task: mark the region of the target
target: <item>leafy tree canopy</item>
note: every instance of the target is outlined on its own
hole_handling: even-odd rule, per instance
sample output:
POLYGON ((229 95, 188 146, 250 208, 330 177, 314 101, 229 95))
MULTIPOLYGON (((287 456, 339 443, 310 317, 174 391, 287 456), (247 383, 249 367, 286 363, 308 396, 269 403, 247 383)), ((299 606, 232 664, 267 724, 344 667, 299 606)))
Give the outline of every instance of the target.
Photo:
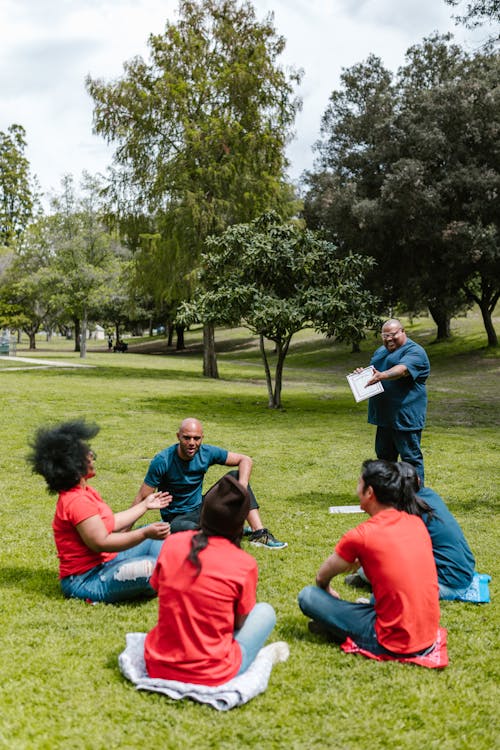
POLYGON ((205 291, 197 295, 192 303, 182 306, 181 317, 185 322, 201 321, 227 325, 242 324, 259 336, 268 389, 269 407, 276 408, 281 406, 282 375, 285 358, 293 335, 304 327, 312 326, 329 336, 356 343, 363 339, 365 326, 377 326, 379 322, 375 314, 376 300, 363 287, 364 272, 373 262, 356 254, 339 257, 335 246, 293 222, 283 223, 278 215, 271 212, 259 217, 249 224, 234 225, 221 235, 208 238, 202 258, 202 280, 205 291), (275 342, 276 350, 276 367, 273 387, 269 357, 265 349, 265 339, 275 342))

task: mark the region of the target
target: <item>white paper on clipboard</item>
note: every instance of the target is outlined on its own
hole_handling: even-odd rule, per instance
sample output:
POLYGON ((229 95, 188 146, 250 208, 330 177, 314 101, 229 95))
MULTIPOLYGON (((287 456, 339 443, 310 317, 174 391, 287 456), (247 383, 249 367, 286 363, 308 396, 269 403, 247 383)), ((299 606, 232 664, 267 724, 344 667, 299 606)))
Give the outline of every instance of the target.
POLYGON ((348 382, 355 399, 358 402, 365 400, 384 391, 381 381, 369 386, 365 385, 369 381, 373 374, 373 366, 368 366, 361 371, 352 373, 346 376, 348 382))

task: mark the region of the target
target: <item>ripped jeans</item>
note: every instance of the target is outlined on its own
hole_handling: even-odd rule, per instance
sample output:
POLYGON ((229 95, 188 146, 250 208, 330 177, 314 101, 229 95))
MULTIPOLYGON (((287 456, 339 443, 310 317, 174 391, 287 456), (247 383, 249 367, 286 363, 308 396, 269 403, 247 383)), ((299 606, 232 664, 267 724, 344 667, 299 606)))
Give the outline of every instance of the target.
POLYGON ((68 598, 76 598, 99 602, 113 603, 138 598, 143 596, 152 597, 157 594, 149 584, 150 579, 164 540, 147 539, 139 544, 127 550, 121 551, 109 562, 99 565, 80 575, 71 575, 63 578, 60 582, 63 593, 68 598))

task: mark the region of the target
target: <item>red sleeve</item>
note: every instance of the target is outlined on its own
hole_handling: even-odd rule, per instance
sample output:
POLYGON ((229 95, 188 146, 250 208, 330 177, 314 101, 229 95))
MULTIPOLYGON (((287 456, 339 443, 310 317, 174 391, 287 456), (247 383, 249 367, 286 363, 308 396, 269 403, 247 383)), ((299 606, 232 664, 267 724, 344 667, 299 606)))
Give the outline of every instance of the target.
MULTIPOLYGON (((113 512, 109 506, 102 500, 97 492, 88 486, 85 490, 69 493, 65 497, 61 496, 64 507, 64 514, 66 518, 71 524, 75 526, 89 518, 96 515, 100 516, 108 529, 110 519, 113 519, 113 512)), ((111 529, 113 528, 115 522, 112 522, 111 529)))
POLYGON ((256 603, 256 594, 258 575, 258 569, 257 564, 254 559, 254 564, 248 572, 243 583, 241 594, 236 609, 236 613, 239 615, 246 615, 252 610, 256 603))
POLYGON ((362 542, 362 534, 359 527, 350 530, 340 539, 335 548, 335 552, 346 561, 350 563, 354 562, 359 556, 359 554, 363 547, 362 542))

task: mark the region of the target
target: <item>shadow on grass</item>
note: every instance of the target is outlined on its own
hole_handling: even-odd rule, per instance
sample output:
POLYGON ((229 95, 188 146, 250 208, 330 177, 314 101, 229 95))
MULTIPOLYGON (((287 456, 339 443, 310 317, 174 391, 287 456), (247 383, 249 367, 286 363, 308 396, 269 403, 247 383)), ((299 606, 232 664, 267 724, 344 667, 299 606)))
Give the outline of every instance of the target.
POLYGON ((55 571, 51 568, 40 568, 36 570, 23 567, 8 567, 2 566, 0 573, 0 585, 6 588, 19 589, 25 591, 35 592, 51 599, 62 599, 63 595, 60 588, 55 571))

